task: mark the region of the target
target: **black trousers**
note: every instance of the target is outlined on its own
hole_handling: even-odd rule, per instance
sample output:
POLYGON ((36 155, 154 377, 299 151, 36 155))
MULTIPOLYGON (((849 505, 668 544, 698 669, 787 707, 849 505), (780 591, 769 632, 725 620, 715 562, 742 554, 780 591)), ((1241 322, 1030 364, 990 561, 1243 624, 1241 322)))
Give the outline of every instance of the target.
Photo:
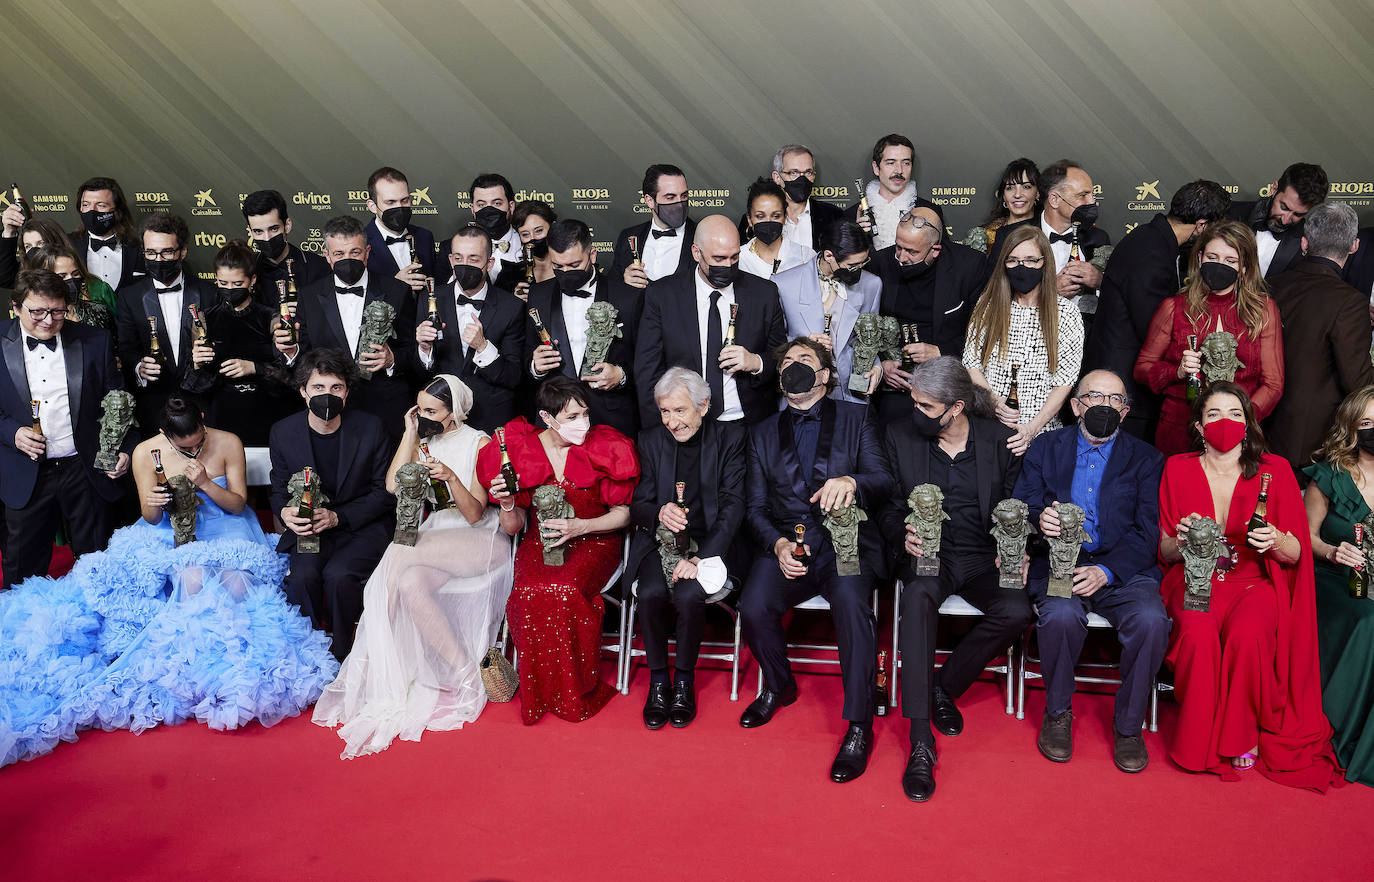
POLYGON ((909 570, 905 575, 900 604, 900 648, 903 661, 901 677, 903 715, 909 718, 929 718, 934 686, 939 686, 953 698, 962 695, 992 659, 1003 653, 1029 626, 1033 616, 1026 590, 998 588, 998 573, 990 554, 985 559, 942 555, 939 576, 915 578, 909 570), (984 613, 970 631, 964 635, 937 675, 934 671, 938 612, 942 601, 955 593, 984 613))
POLYGON ((675 669, 691 672, 696 666, 704 631, 706 592, 695 579, 678 581, 670 590, 664 577, 658 553, 654 550, 644 556, 637 574, 638 581, 637 596, 639 625, 648 665, 651 670, 665 670, 668 663, 669 626, 672 610, 676 609, 676 641, 675 669))
POLYGON ((819 594, 829 602, 836 633, 844 692, 843 718, 853 723, 870 724, 873 718, 876 657, 876 621, 870 604, 874 578, 865 564, 858 576, 838 576, 833 551, 827 542, 814 545, 814 559, 806 575, 792 581, 782 574, 776 557, 771 554, 755 559, 739 604, 743 635, 763 672, 765 687, 784 694, 797 688, 787 657, 786 634, 781 619, 794 605, 819 594))
POLYGON ((290 559, 290 569, 283 586, 289 602, 298 605, 316 629, 322 629, 326 619, 332 628, 331 652, 342 662, 351 649, 357 624, 363 609, 363 594, 367 579, 375 569, 386 547, 385 535, 378 541, 378 531, 370 530, 363 534, 329 532, 321 536, 321 552, 309 554, 292 551, 290 559))
POLYGON ((7 544, 3 561, 3 587, 7 589, 31 576, 47 574, 51 563, 53 539, 60 523, 65 525, 69 545, 75 557, 104 548, 110 536, 110 505, 96 493, 85 473, 87 467, 78 455, 41 462, 34 491, 26 507, 5 509, 7 544))

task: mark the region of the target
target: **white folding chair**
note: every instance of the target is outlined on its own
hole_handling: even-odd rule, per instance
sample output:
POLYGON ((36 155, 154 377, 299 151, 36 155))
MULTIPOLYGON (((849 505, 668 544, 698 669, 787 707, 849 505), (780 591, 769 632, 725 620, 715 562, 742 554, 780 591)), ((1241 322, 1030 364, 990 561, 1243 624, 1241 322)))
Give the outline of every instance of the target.
MULTIPOLYGON (((733 642, 703 640, 701 646, 705 649, 718 649, 727 651, 713 652, 699 652, 698 659, 725 661, 731 662, 731 701, 738 701, 741 652, 741 625, 740 618, 734 606, 728 602, 732 592, 737 588, 737 581, 730 576, 724 589, 716 595, 707 598, 706 603, 724 610, 733 621, 733 642)), ((622 680, 618 685, 622 695, 628 695, 634 658, 646 656, 645 650, 633 647, 637 623, 637 597, 638 579, 632 583, 627 626, 623 628, 625 639, 622 653, 625 660, 622 680)), ((669 654, 675 655, 676 639, 669 638, 669 654)))
MULTIPOLYGON (((897 579, 894 586, 892 649, 892 670, 890 678, 890 707, 898 708, 898 677, 902 664, 900 653, 900 633, 902 580, 897 579)), ((991 663, 984 667, 984 672, 1003 676, 1005 680, 1006 713, 1010 715, 1015 712, 1014 695, 1014 683, 1017 671, 1015 645, 1013 644, 1006 650, 1004 663, 991 663)), ((982 612, 957 594, 952 594, 944 600, 938 610, 936 615, 959 618, 982 616, 982 612)), ((950 651, 936 648, 935 669, 942 667, 941 656, 948 656, 950 651)))
POLYGON ((271 460, 269 447, 244 447, 246 467, 245 478, 247 487, 263 487, 270 486, 271 460))
MULTIPOLYGON (((839 648, 838 643, 790 643, 786 644, 788 663, 837 667, 841 664, 838 657, 839 648), (834 658, 817 654, 819 653, 835 653, 834 658), (801 655, 793 655, 794 650, 805 653, 801 655)), ((817 595, 793 606, 793 610, 806 611, 830 611, 830 604, 823 596, 817 595)), ((878 590, 875 586, 872 595, 871 606, 876 620, 878 612, 878 590)), ((763 691, 763 671, 759 667, 756 696, 763 691)))
POLYGON ((600 593, 604 602, 617 606, 619 621, 618 631, 611 633, 603 631, 601 650, 615 654, 617 659, 616 685, 619 689, 626 676, 627 656, 623 650, 627 626, 627 616, 631 605, 622 598, 612 593, 626 571, 630 542, 629 534, 625 533, 623 537, 621 557, 616 569, 610 577, 600 593))

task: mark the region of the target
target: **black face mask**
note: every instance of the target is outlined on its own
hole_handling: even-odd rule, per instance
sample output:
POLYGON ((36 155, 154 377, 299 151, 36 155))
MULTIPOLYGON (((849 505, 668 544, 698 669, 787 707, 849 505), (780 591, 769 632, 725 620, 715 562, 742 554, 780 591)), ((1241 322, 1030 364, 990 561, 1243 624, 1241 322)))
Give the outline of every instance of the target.
POLYGON ((114 228, 116 217, 116 212, 98 212, 94 210, 80 212, 81 221, 87 232, 99 238, 107 235, 114 228))
POLYGON ((817 375, 814 369, 802 362, 792 362, 782 369, 780 376, 781 387, 784 392, 794 395, 802 395, 808 393, 815 387, 817 380, 817 375))
POLYGON ((382 212, 380 218, 382 224, 389 229, 398 232, 403 232, 408 228, 412 215, 412 209, 408 206, 395 206, 382 212))
POLYGON ((541 259, 545 258, 548 253, 548 248, 547 237, 543 238, 531 239, 528 244, 530 253, 534 258, 541 259))
POLYGON ((706 279, 711 287, 718 289, 722 289, 733 284, 737 278, 739 270, 737 264, 723 265, 714 265, 704 267, 706 279))
POLYGON ((80 299, 80 282, 76 279, 67 279, 65 282, 69 295, 70 300, 74 302, 80 299))
POLYGON ((469 264, 460 264, 453 267, 456 284, 464 291, 473 291, 481 286, 486 277, 481 267, 469 264))
POLYGON ((157 260, 145 260, 145 268, 148 275, 156 281, 165 286, 169 285, 181 275, 182 271, 181 261, 176 259, 168 260, 155 259, 157 260))
POLYGON ((26 249, 25 252, 25 260, 30 263, 34 261, 40 250, 41 246, 34 246, 26 249))
POLYGON ((655 211, 660 221, 669 228, 675 229, 682 226, 685 222, 689 206, 688 201, 684 200, 676 203, 664 204, 656 203, 655 211))
POLYGON ((898 275, 901 281, 908 282, 928 277, 934 269, 934 265, 921 261, 911 264, 898 264, 898 275))
POLYGON ((1005 270, 1008 282, 1013 292, 1020 294, 1028 293, 1043 281, 1043 273, 1041 269, 1018 265, 1005 270))
POLYGON ((444 432, 444 423, 422 416, 417 416, 417 433, 419 438, 426 439, 436 436, 444 432))
POLYGON ((324 421, 328 421, 341 414, 344 404, 344 399, 339 396, 329 393, 324 393, 310 397, 307 403, 309 411, 318 418, 324 421))
POLYGON ((1102 404, 1088 407, 1084 412, 1081 421, 1082 430, 1095 439, 1106 439, 1115 434, 1119 427, 1122 419, 1120 412, 1109 405, 1102 404))
POLYGON ((284 233, 278 233, 265 240, 254 240, 253 244, 263 259, 274 260, 286 247, 286 238, 284 233))
POLYGON ((1368 453, 1374 454, 1374 428, 1363 428, 1356 431, 1356 442, 1358 447, 1368 453))
POLYGON ((567 295, 579 290, 587 284, 593 277, 591 268, 572 270, 554 269, 554 275, 560 290, 567 295))
POLYGON ((783 223, 775 221, 764 221, 753 224, 753 234, 759 241, 769 246, 783 235, 783 223))
POLYGON ((860 280, 863 271, 863 267, 847 267, 839 265, 831 275, 835 280, 847 286, 857 284, 860 280))
POLYGON ((1225 290, 1235 284, 1238 278, 1238 269, 1217 261, 1208 261, 1200 264, 1199 269, 1199 275, 1204 285, 1211 291, 1225 290))
POLYGON ((939 416, 929 416, 918 407, 913 407, 913 419, 918 435, 930 439, 937 437, 944 427, 941 421, 953 405, 949 405, 939 416))
POLYGON ((814 186, 814 182, 804 175, 802 175, 790 181, 784 182, 783 188, 788 199, 795 203, 803 203, 808 200, 814 186))
POLYGON ((496 206, 485 206, 477 211, 474 216, 476 223, 484 229, 492 239, 500 239, 508 232, 511 226, 507 214, 496 206))
POLYGON ((1099 206, 1095 203, 1086 203, 1075 208, 1071 215, 1070 222, 1078 225, 1085 230, 1094 226, 1099 216, 1099 206))
POLYGON ((347 286, 358 284, 366 270, 366 266, 363 261, 355 258, 343 258, 336 261, 332 266, 332 270, 335 276, 347 286))
POLYGON ((220 300, 227 303, 232 307, 239 307, 248 299, 251 294, 251 289, 247 287, 235 288, 228 288, 221 286, 217 286, 217 288, 220 300))

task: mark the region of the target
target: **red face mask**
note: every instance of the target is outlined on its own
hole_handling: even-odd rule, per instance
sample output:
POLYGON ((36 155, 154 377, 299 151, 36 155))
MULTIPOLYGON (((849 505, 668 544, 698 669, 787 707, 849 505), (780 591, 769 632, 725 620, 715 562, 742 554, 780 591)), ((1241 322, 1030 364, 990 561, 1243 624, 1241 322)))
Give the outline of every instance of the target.
POLYGON ((1220 453, 1228 453, 1243 441, 1247 433, 1247 426, 1244 421, 1227 418, 1223 418, 1204 425, 1202 433, 1205 440, 1214 450, 1220 453))

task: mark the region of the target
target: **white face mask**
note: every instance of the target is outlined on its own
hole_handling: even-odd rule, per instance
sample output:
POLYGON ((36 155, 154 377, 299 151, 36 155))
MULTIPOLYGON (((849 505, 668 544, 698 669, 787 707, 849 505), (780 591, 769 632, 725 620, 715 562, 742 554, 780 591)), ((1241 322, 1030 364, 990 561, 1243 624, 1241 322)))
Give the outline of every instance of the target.
POLYGON ((541 411, 541 416, 548 425, 556 431, 565 442, 574 446, 579 446, 583 444, 590 429, 590 417, 587 415, 561 423, 550 414, 541 411))

